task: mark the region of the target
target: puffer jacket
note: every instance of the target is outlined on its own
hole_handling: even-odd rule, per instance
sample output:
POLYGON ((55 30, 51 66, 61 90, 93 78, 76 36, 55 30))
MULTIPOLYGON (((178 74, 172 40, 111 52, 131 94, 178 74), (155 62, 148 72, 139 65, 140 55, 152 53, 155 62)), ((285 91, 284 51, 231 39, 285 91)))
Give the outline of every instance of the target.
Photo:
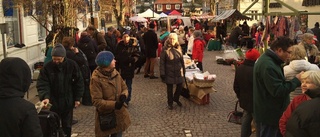
POLYGON ((104 137, 111 134, 121 132, 119 131, 124 131, 128 128, 131 123, 130 117, 127 108, 123 106, 120 110, 116 110, 115 108, 115 104, 119 99, 120 95, 123 95, 128 96, 128 92, 127 87, 125 83, 118 72, 117 70, 112 71, 110 76, 107 76, 102 73, 103 71, 99 66, 98 68, 94 70, 90 83, 90 91, 92 99, 93 105, 96 109, 95 116, 95 131, 96 137, 104 137), (114 109, 116 116, 117 125, 115 128, 104 131, 100 130, 98 115, 97 111, 101 113, 105 113, 103 112, 109 113, 113 111, 114 109))
POLYGON ((34 105, 23 98, 31 83, 31 72, 29 67, 21 58, 15 58, 9 57, 2 60, 0 64, 0 109, 1 107, 0 116, 0 133, 2 137, 41 137, 43 136, 38 116, 34 105))
POLYGON ((202 62, 203 58, 203 54, 206 43, 203 39, 199 38, 195 38, 194 41, 192 52, 192 58, 193 60, 197 59, 199 61, 197 62, 202 62))
POLYGON ((164 45, 160 55, 160 74, 161 76, 165 76, 165 83, 168 84, 178 84, 183 83, 184 69, 184 64, 181 46, 177 43, 174 45, 170 44, 168 40, 167 40, 164 45))
POLYGON ((313 70, 319 70, 319 67, 317 65, 309 63, 308 61, 304 60, 295 60, 291 61, 289 65, 285 66, 284 67, 284 73, 286 80, 290 80, 292 79, 298 74, 302 71, 313 70))

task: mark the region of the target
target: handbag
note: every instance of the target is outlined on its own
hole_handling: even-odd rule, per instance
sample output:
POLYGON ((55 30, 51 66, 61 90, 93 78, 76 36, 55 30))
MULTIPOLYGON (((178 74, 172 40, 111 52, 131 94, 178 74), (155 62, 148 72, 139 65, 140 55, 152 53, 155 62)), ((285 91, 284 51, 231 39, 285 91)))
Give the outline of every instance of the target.
POLYGON ((243 115, 243 112, 238 111, 237 109, 239 101, 237 101, 235 106, 235 110, 229 113, 227 117, 228 121, 229 122, 237 124, 241 124, 241 119, 243 115))
POLYGON ((116 115, 114 111, 110 112, 112 113, 103 113, 105 114, 98 113, 100 128, 103 131, 110 129, 115 128, 117 124, 116 119, 116 115))

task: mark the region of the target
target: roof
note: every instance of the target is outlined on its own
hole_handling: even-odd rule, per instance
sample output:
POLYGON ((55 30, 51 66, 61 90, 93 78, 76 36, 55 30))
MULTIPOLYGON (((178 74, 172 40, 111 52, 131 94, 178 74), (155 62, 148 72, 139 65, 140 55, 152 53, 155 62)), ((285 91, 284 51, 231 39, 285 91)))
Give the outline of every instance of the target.
POLYGON ((227 10, 223 12, 220 14, 215 18, 213 19, 216 21, 227 19, 231 19, 242 20, 250 20, 252 19, 242 14, 237 10, 235 9, 230 9, 232 10, 227 10))
POLYGON ((155 0, 155 4, 182 4, 183 2, 183 0, 155 0))

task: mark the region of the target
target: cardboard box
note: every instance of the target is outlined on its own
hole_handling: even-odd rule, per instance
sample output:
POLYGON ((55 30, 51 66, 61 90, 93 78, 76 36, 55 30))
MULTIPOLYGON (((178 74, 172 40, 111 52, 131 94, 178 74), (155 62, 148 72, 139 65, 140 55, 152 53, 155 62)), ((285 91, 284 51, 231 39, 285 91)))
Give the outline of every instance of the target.
POLYGON ((202 105, 209 104, 210 102, 210 94, 206 94, 202 99, 200 99, 197 97, 192 95, 190 96, 190 100, 197 104, 202 105))

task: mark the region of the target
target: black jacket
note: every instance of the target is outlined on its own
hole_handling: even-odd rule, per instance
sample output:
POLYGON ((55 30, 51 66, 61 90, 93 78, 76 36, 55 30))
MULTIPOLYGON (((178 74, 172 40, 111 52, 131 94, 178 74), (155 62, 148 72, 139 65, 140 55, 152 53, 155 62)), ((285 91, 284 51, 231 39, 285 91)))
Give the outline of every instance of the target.
POLYGON ((105 38, 107 45, 107 46, 106 50, 112 52, 114 55, 115 53, 115 52, 117 44, 117 39, 115 35, 116 34, 112 34, 110 37, 108 34, 105 34, 105 38))
POLYGON ((96 65, 95 60, 96 57, 98 52, 98 48, 95 42, 88 36, 84 36, 84 37, 82 36, 79 41, 77 45, 79 49, 81 49, 84 54, 86 55, 88 62, 89 66, 94 66, 96 65))
POLYGON ((0 116, 0 136, 5 137, 43 137, 42 132, 39 120, 34 104, 31 103, 23 99, 24 94, 28 90, 31 83, 31 72, 29 67, 22 59, 16 58, 6 58, 1 61, 0 66, 0 109, 1 107, 0 116))
POLYGON ((313 98, 313 99, 304 102, 299 105, 292 113, 290 118, 289 118, 287 123, 285 137, 319 137, 320 135, 320 106, 319 108, 320 100, 320 89, 315 89, 317 90, 309 90, 304 93, 313 98))
POLYGON ((247 60, 246 60, 238 67, 237 68, 235 74, 234 84, 233 86, 234 92, 235 92, 240 103, 240 107, 247 111, 247 112, 252 113, 253 111, 253 69, 255 61, 247 60))
POLYGON ((117 46, 115 55, 116 61, 117 69, 120 73, 123 79, 129 79, 134 77, 135 63, 139 56, 140 56, 139 52, 139 48, 138 46, 133 44, 136 39, 134 38, 135 39, 131 38, 128 44, 125 44, 123 40, 120 41, 117 46))
POLYGON ((145 46, 145 54, 147 58, 155 58, 157 55, 156 54, 158 46, 158 39, 157 34, 153 31, 155 30, 148 30, 148 31, 144 33, 143 38, 145 46))

